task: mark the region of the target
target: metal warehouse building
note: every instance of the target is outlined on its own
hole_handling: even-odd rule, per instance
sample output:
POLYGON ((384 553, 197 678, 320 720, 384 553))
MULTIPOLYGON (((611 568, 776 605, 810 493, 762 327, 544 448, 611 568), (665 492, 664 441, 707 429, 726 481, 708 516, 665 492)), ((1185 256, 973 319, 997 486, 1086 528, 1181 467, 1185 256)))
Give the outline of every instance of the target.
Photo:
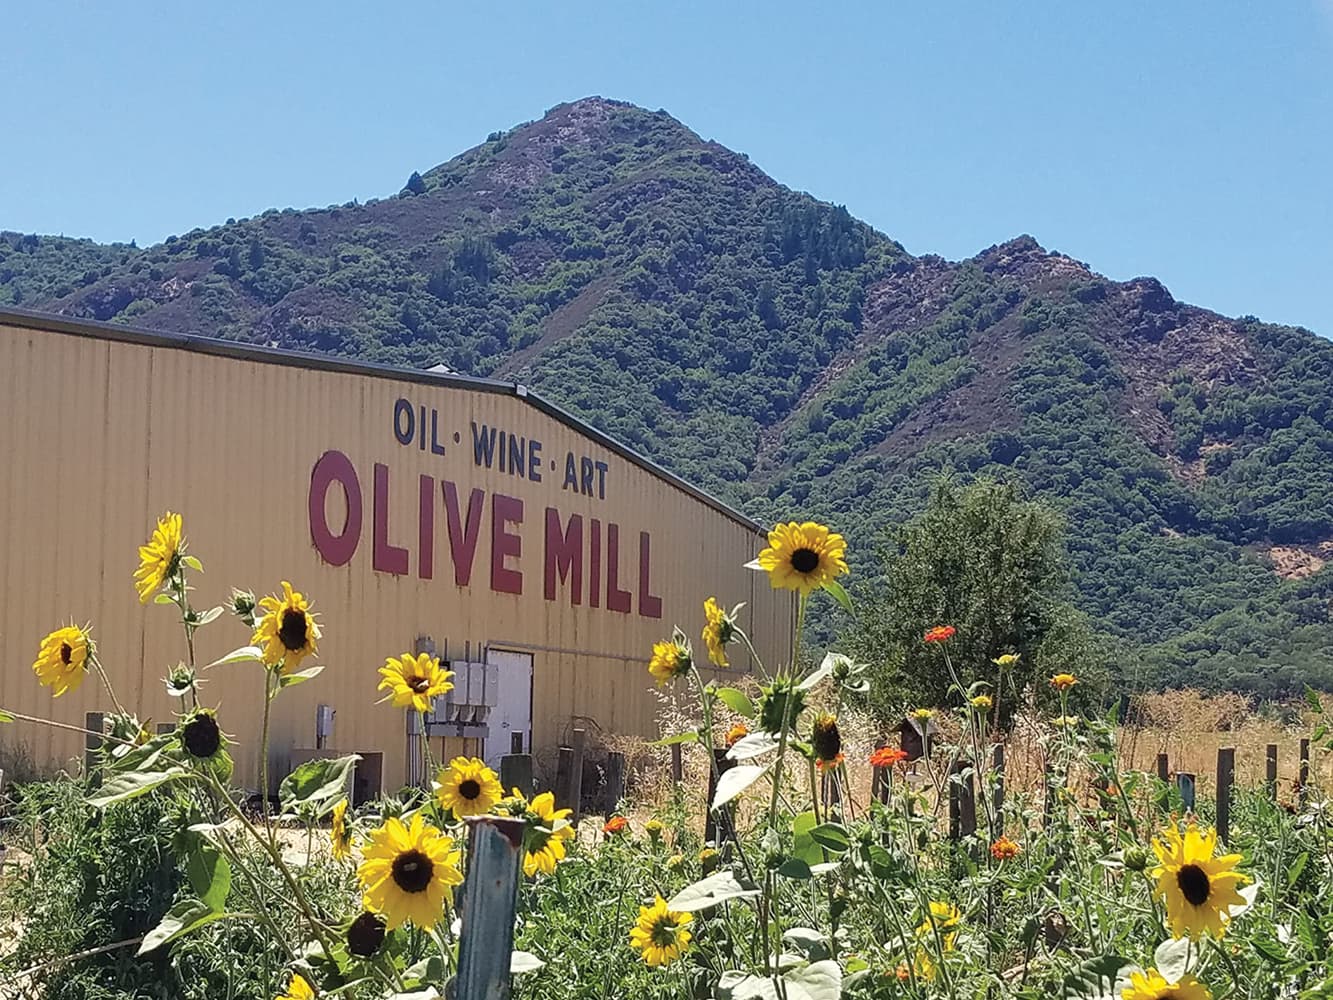
MULTIPOLYGON (((519 386, 451 375, 374 366, 23 312, 0 311, 0 656, 0 707, 81 727, 87 712, 111 710, 95 678, 58 700, 39 687, 30 667, 43 634, 63 624, 88 622, 122 703, 161 724, 181 708, 161 680, 186 653, 174 608, 140 604, 131 581, 138 550, 162 511, 182 513, 190 551, 204 562, 192 602, 201 609, 227 602, 232 585, 268 595, 286 579, 310 598, 323 628, 317 680, 284 690, 273 708, 271 765, 275 780, 314 750, 363 753, 360 793, 390 790, 421 776, 407 714, 377 701, 377 670, 389 655, 431 647, 457 671, 458 688, 431 725, 435 754, 477 753, 493 764, 514 748, 542 750, 560 742, 576 724, 595 732, 653 735, 655 702, 645 664, 653 642, 681 624, 702 658, 702 601, 713 594, 727 607, 745 600, 742 623, 770 664, 789 654, 794 602, 744 566, 764 544, 760 526, 519 386)), ((237 782, 256 789, 262 691, 256 663, 207 670, 202 695, 236 742, 237 782)), ((22 741, 38 763, 62 762, 83 753, 80 734, 29 725, 4 727, 0 740, 22 741)), ((248 629, 226 614, 197 635, 201 665, 249 642, 248 629)), ((732 646, 732 675, 750 669, 746 652, 732 646)))

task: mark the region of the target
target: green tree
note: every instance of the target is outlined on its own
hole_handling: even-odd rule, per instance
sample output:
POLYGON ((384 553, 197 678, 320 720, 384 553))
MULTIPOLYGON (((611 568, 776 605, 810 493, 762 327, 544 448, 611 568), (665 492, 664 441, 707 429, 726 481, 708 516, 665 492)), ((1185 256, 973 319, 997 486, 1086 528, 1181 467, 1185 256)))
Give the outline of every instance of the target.
POLYGON ((936 484, 924 511, 895 532, 886 553, 884 589, 867 602, 849 643, 851 653, 871 665, 871 705, 886 722, 905 704, 930 706, 959 705, 959 695, 948 692, 952 681, 945 655, 963 686, 985 680, 994 696, 999 670, 994 661, 1006 653, 1019 653, 1019 662, 1005 671, 997 702, 1006 725, 1035 686, 1039 698, 1046 700, 1045 679, 1056 672, 1073 672, 1081 679, 1080 701, 1095 695, 1105 671, 1103 655, 1084 616, 1069 604, 1062 519, 1046 505, 1021 499, 1014 485, 983 479, 963 488, 945 477, 936 484), (957 632, 945 643, 923 642, 924 631, 937 626, 953 626, 957 632))

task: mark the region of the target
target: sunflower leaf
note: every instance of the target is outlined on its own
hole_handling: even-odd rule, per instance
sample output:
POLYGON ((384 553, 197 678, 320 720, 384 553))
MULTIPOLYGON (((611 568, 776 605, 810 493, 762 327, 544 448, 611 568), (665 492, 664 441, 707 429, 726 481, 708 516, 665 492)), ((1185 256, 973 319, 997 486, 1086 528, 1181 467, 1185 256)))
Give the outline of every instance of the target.
POLYGON ((156 926, 144 937, 137 954, 143 955, 197 928, 218 920, 244 917, 252 919, 252 914, 215 912, 203 901, 196 899, 184 899, 173 906, 156 926))
POLYGON ((1060 995, 1063 1000, 1114 1000, 1120 996, 1121 987, 1127 984, 1129 970, 1135 967, 1129 961, 1117 955, 1105 955, 1083 962, 1064 978, 1060 995))
POLYGON ((197 572, 203 572, 202 564, 198 558, 192 555, 183 555, 180 560, 182 564, 197 572))
POLYGON ((281 781, 279 792, 281 807, 285 812, 297 813, 303 810, 321 816, 335 805, 339 799, 347 795, 354 765, 361 759, 359 755, 354 754, 341 757, 312 760, 301 765, 281 781))
POLYGON ((844 665, 850 670, 852 662, 850 658, 842 654, 827 652, 819 667, 797 685, 799 690, 808 691, 825 679, 833 675, 835 669, 839 664, 844 665))
POLYGON ((728 900, 760 896, 760 890, 742 885, 730 870, 723 870, 713 874, 682 889, 667 904, 669 910, 680 912, 696 912, 710 908, 728 900))
POLYGON ((0 723, 12 723, 15 721, 15 717, 11 714, 3 710, 0 710, 0 723))
POLYGON ((744 736, 730 748, 727 754, 728 759, 735 760, 744 760, 759 756, 777 748, 779 741, 777 736, 761 731, 744 736))
POLYGON ((279 687, 283 688, 296 685, 312 679, 320 674, 324 669, 324 665, 315 665, 302 670, 283 673, 279 675, 279 687))
POLYGON ((244 646, 233 651, 221 658, 206 665, 204 669, 235 663, 246 662, 257 662, 262 660, 263 652, 261 648, 256 646, 244 646))
POLYGON ((1188 938, 1166 939, 1156 949, 1153 963, 1164 978, 1174 983, 1191 970, 1198 962, 1191 962, 1192 952, 1191 943, 1188 938))
POLYGON ((850 839, 846 828, 837 823, 825 823, 810 829, 809 834, 813 841, 828 850, 841 852, 847 850, 850 845, 850 839))
POLYGON ((536 971, 546 964, 543 960, 529 952, 515 949, 511 952, 510 967, 510 974, 513 975, 536 971))
POLYGON ((186 872, 192 887, 201 900, 215 912, 223 912, 231 884, 231 870, 229 862, 212 844, 201 835, 195 834, 187 856, 186 872))
POLYGON ((709 809, 716 810, 734 799, 767 773, 769 767, 754 765, 737 765, 722 773, 717 783, 716 792, 709 809))
POLYGON ((746 718, 751 719, 755 717, 756 710, 750 698, 743 692, 738 689, 729 687, 718 688, 714 693, 726 706, 734 712, 746 718))
POLYGON ((140 796, 168 782, 186 776, 187 772, 181 767, 172 767, 162 771, 133 771, 115 774, 108 778, 97 792, 86 799, 87 804, 95 808, 102 808, 140 796))
POLYGON ((855 614, 854 609, 850 598, 841 584, 834 580, 829 580, 824 585, 824 589, 831 594, 840 606, 850 614, 855 614))
POLYGON ((836 961, 824 960, 788 972, 783 978, 787 1000, 837 1000, 841 996, 842 980, 841 969, 836 961))

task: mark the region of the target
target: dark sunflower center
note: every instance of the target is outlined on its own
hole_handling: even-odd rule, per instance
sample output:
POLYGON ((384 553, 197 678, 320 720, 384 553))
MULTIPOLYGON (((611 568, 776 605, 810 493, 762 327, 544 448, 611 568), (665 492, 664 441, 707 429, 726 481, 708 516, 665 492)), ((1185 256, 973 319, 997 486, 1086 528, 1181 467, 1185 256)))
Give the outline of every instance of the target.
POLYGON ((187 751, 195 758, 210 758, 220 749, 220 731, 215 719, 209 715, 196 715, 182 730, 182 741, 187 751))
POLYGON ((1184 866, 1178 871, 1177 878, 1178 887, 1186 900, 1193 906, 1202 906, 1210 896, 1210 884, 1208 876, 1198 865, 1190 864, 1184 866))
POLYGON ((807 574, 811 573, 819 566, 820 560, 819 554, 808 548, 800 548, 793 552, 790 561, 792 566, 798 573, 807 574))
POLYGON ((358 957, 367 958, 373 956, 379 949, 383 943, 386 931, 385 921, 377 915, 369 912, 362 912, 348 928, 346 939, 349 952, 358 957))
POLYGON ((430 682, 428 678, 423 676, 414 676, 408 680, 408 685, 412 691, 419 694, 426 692, 430 686, 430 682))
POLYGON ((60 657, 63 664, 67 666, 71 664, 72 660, 72 647, 67 643, 62 643, 60 649, 60 657))
POLYGON ((481 792, 481 786, 476 780, 468 779, 461 782, 458 787, 458 792, 460 796, 466 799, 471 800, 478 798, 481 792))
POLYGON ((296 651, 305 647, 308 635, 308 624, 306 614, 299 610, 288 609, 284 610, 278 634, 280 640, 287 650, 296 651))
POLYGON ((418 893, 426 890, 432 879, 434 866, 430 859, 420 851, 414 849, 404 852, 396 857, 392 865, 392 877, 399 888, 408 893, 418 893))

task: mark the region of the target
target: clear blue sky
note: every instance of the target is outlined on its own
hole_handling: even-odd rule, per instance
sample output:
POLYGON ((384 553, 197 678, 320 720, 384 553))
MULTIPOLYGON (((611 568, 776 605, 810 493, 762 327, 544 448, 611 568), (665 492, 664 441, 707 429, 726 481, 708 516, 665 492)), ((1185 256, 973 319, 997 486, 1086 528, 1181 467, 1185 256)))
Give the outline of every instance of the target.
POLYGON ((665 109, 706 137, 742 151, 782 183, 839 203, 917 252, 959 258, 1024 232, 1118 279, 1154 273, 1179 297, 1220 311, 1333 330, 1333 0, 1102 0, 878 0, 862 3, 645 2, 608 4, 320 3, 236 0, 214 3, 12 1, 3 9, 5 98, 0 103, 0 228, 148 243, 271 207, 316 206, 396 193, 413 169, 423 170, 557 103, 595 94, 665 109))

